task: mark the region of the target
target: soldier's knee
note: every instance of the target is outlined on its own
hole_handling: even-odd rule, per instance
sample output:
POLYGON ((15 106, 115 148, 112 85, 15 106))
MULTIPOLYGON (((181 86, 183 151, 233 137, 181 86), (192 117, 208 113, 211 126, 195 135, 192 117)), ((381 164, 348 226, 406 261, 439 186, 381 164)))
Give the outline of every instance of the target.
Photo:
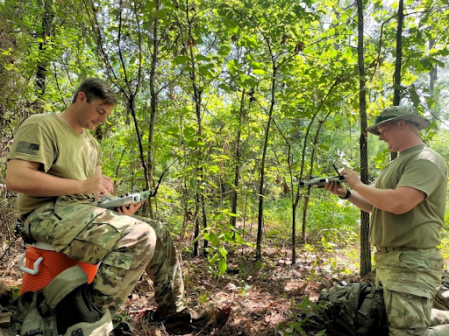
POLYGON ((167 238, 171 237, 170 231, 167 229, 166 225, 159 221, 150 219, 146 221, 153 229, 158 237, 163 238, 167 238))
POLYGON ((139 249, 146 252, 147 256, 151 257, 154 252, 154 249, 156 245, 157 236, 155 230, 150 226, 146 223, 138 221, 132 226, 131 230, 133 231, 133 235, 138 243, 139 249))

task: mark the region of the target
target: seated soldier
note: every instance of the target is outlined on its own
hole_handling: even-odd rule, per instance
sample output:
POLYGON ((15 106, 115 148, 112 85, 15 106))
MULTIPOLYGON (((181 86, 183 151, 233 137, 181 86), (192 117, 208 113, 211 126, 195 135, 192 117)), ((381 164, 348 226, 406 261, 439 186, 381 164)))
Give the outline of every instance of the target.
POLYGON ((101 263, 91 287, 95 303, 100 308, 109 308, 113 315, 128 296, 145 269, 154 283, 155 299, 158 306, 153 318, 157 321, 163 321, 167 328, 181 328, 205 324, 210 316, 207 312, 198 313, 188 310, 185 299, 183 277, 172 239, 164 225, 158 221, 129 217, 140 207, 140 203, 112 211, 97 207, 95 201, 97 197, 113 191, 113 180, 101 173, 100 149, 98 143, 86 130, 93 130, 109 116, 117 102, 116 96, 108 85, 98 79, 92 78, 84 81, 75 92, 71 105, 63 112, 58 114, 48 113, 31 116, 18 127, 8 159, 8 169, 6 179, 7 189, 18 192, 18 210, 27 235, 33 240, 50 244, 58 251, 74 259, 93 264, 101 263))

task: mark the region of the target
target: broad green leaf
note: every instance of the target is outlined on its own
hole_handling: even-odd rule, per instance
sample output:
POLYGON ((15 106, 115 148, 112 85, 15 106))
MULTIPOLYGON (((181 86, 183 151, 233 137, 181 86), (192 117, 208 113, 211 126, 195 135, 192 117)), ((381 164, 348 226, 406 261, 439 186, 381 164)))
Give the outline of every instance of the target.
POLYGON ((254 88, 256 87, 258 83, 255 79, 251 78, 248 78, 244 80, 244 84, 248 87, 250 88, 254 88))
POLYGON ((228 93, 232 92, 231 91, 230 87, 228 85, 221 83, 223 84, 221 84, 217 87, 227 92, 228 93))
POLYGON ((185 63, 189 62, 190 58, 187 56, 176 56, 174 60, 174 63, 177 64, 187 64, 185 63))
POLYGON ((225 258, 226 258, 228 252, 227 251, 223 246, 220 246, 219 249, 218 248, 220 254, 225 258))
POLYGON ((221 47, 220 45, 220 48, 218 52, 218 54, 224 56, 228 55, 231 50, 231 47, 230 47, 226 45, 222 45, 221 47))
POLYGON ((254 48, 258 48, 258 44, 256 39, 255 37, 245 36, 243 39, 246 46, 254 48))
POLYGON ((235 22, 226 18, 223 18, 224 25, 226 26, 231 33, 236 34, 238 33, 238 24, 235 22))
MULTIPOLYGON (((216 253, 209 261, 210 264, 214 264, 220 257, 220 254, 218 253, 216 253)), ((206 238, 207 233, 206 235, 205 233, 205 239, 209 240, 209 236, 206 238)))
POLYGON ((195 56, 195 59, 202 61, 210 61, 210 58, 202 55, 200 54, 199 54, 195 56))
POLYGON ((224 259, 220 259, 219 264, 219 269, 221 274, 225 274, 225 273, 227 269, 227 265, 225 259, 223 258, 224 259))
POLYGON ((250 66, 254 69, 263 69, 264 65, 264 63, 260 62, 256 62, 250 61, 250 66))
POLYGON ((213 246, 217 246, 219 241, 217 237, 213 231, 210 231, 209 234, 209 240, 213 246))
POLYGON ((409 91, 411 100, 412 100, 414 106, 417 107, 420 105, 420 99, 418 95, 414 89, 410 89, 409 91))
POLYGON ((238 64, 237 60, 234 59, 234 60, 229 61, 227 64, 227 66, 231 74, 234 75, 238 69, 238 64))

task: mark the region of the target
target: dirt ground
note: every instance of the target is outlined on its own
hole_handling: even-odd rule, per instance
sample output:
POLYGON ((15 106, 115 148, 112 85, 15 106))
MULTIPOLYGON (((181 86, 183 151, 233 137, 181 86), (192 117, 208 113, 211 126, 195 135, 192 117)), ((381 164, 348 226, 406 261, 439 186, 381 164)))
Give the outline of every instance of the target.
MULTIPOLYGON (((215 271, 209 266, 204 257, 192 258, 183 254, 183 266, 188 304, 191 309, 214 309, 214 323, 204 330, 181 330, 176 334, 233 336, 236 335, 316 335, 323 329, 321 325, 314 324, 311 319, 303 323, 313 311, 314 304, 323 288, 327 288, 340 281, 353 282, 360 281, 355 262, 348 257, 347 249, 324 252, 317 249, 297 249, 297 262, 292 266, 291 251, 283 247, 272 246, 264 248, 262 262, 257 262, 254 257, 256 251, 248 249, 229 252, 226 276, 217 276, 215 271)), ((148 322, 148 317, 156 308, 148 276, 144 275, 121 308, 115 319, 116 328, 112 335, 135 335, 162 336, 169 335, 163 326, 148 322)), ((1 281, 17 292, 21 287, 22 273, 18 266, 18 259, 25 251, 24 243, 18 240, 0 261, 1 281)), ((0 256, 4 254, 9 244, 3 243, 0 252, 0 256)), ((371 273, 364 281, 373 280, 371 273)), ((354 250, 351 255, 359 255, 354 250)))

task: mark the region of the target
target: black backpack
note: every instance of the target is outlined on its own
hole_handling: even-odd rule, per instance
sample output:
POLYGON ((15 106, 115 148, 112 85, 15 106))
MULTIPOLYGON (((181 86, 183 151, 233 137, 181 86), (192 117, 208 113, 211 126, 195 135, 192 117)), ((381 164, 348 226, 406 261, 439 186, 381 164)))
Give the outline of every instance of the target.
POLYGON ((335 286, 327 290, 323 290, 318 300, 319 306, 324 306, 323 311, 323 317, 328 334, 350 336, 348 335, 357 336, 365 335, 372 336, 388 336, 388 325, 383 296, 383 291, 382 287, 373 287, 368 283, 356 283, 343 286, 335 286))

